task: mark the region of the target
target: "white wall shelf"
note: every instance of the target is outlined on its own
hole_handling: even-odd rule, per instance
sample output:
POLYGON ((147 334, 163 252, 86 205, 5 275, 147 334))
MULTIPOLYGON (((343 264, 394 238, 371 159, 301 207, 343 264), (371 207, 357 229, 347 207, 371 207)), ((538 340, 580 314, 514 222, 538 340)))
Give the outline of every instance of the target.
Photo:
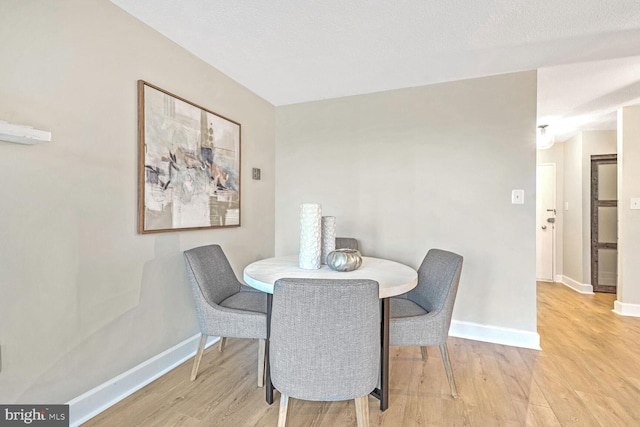
POLYGON ((25 144, 37 144, 51 141, 51 132, 35 129, 29 126, 13 124, 4 121, 0 121, 0 141, 4 141, 25 144))

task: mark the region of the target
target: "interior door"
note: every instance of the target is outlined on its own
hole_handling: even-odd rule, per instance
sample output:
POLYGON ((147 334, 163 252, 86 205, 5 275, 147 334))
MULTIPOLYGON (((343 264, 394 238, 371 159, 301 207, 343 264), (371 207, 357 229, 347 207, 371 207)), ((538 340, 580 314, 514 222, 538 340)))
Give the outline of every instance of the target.
POLYGON ((536 276, 538 281, 554 281, 555 238, 555 230, 556 208, 555 203, 556 173, 555 164, 539 164, 537 168, 536 192, 536 276))
POLYGON ((597 155, 591 156, 591 283, 595 292, 615 293, 617 282, 617 157, 614 153, 609 155, 597 155))

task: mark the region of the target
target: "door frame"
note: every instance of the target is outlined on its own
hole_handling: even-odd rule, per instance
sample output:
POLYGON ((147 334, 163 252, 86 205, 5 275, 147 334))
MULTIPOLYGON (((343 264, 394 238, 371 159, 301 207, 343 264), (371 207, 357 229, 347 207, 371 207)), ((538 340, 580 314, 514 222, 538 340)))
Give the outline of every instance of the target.
POLYGON ((594 292, 617 293, 617 285, 598 285, 598 249, 615 249, 617 252, 617 243, 602 243, 598 242, 598 207, 618 207, 618 200, 598 200, 598 166, 604 164, 617 164, 617 154, 604 154, 602 155, 591 155, 591 192, 590 196, 591 202, 591 212, 590 216, 591 224, 591 241, 590 245, 591 253, 591 282, 594 292))

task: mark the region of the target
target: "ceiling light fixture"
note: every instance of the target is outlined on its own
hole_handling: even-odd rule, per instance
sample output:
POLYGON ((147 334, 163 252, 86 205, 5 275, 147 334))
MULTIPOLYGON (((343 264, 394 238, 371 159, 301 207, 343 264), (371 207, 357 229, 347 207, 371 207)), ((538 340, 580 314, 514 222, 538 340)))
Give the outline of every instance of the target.
POLYGON ((537 149, 547 149, 552 147, 555 141, 554 135, 546 129, 549 125, 538 125, 537 142, 537 149))

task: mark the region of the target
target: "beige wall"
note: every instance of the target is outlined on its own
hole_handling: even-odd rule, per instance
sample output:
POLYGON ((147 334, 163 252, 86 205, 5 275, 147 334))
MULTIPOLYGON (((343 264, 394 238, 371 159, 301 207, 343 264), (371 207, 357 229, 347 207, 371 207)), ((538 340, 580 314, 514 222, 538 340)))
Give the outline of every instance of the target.
POLYGON ((580 283, 585 283, 583 279, 582 260, 583 237, 582 230, 582 212, 583 200, 582 185, 582 133, 577 135, 564 142, 564 174, 563 178, 564 190, 564 200, 562 204, 563 214, 563 275, 568 277, 580 283))
POLYGON ((640 106, 622 108, 618 114, 618 127, 619 131, 618 144, 619 153, 618 162, 618 169, 619 182, 618 189, 619 201, 618 205, 619 233, 618 249, 619 253, 618 289, 616 308, 619 312, 632 312, 636 316, 640 316, 640 264, 637 259, 640 252, 640 210, 634 210, 630 209, 631 198, 640 198, 640 170, 637 165, 640 164, 640 106), (623 303, 627 307, 620 307, 618 303, 623 303))
POLYGON ((604 154, 613 154, 617 152, 616 143, 616 131, 584 131, 564 143, 564 196, 569 205, 569 209, 564 211, 563 253, 564 261, 563 275, 581 284, 591 284, 591 272, 590 263, 591 255, 590 248, 591 232, 590 227, 591 155, 604 154))
POLYGON ((297 254, 299 205, 304 202, 322 203, 323 214, 336 216, 338 235, 358 237, 364 255, 389 258, 417 267, 428 250, 436 247, 456 251, 466 257, 454 316, 456 320, 536 332, 535 267, 536 72, 526 72, 280 107, 277 112, 276 254, 297 254), (511 205, 511 189, 524 189, 526 204, 511 205))
POLYGON ((49 2, 30 0, 3 0, 0 15, 0 119, 52 131, 52 143, 30 146, 0 142, 0 168, 4 180, 0 188, 0 288, 0 344, 2 348, 2 371, 0 375, 0 402, 62 403, 119 374, 198 332, 195 311, 184 275, 181 250, 214 242, 223 245, 238 275, 245 264, 274 254, 274 188, 275 108, 105 0, 72 0, 49 2), (142 235, 136 234, 137 198, 137 110, 136 81, 141 78, 242 124, 242 228, 142 235), (262 181, 251 181, 251 167, 262 167, 262 181))

